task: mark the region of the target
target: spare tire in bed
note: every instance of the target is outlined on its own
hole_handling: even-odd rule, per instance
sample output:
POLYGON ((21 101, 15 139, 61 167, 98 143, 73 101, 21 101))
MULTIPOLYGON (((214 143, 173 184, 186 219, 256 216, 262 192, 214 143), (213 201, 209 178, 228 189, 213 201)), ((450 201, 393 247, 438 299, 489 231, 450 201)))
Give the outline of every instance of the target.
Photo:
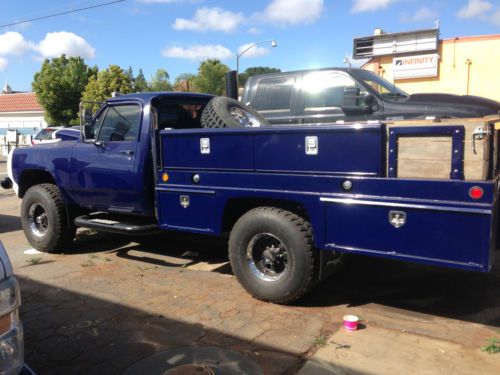
POLYGON ((261 115, 251 108, 234 99, 226 97, 218 96, 211 99, 203 110, 201 117, 201 126, 207 128, 227 128, 250 127, 256 127, 269 126, 268 121, 261 116, 261 115))

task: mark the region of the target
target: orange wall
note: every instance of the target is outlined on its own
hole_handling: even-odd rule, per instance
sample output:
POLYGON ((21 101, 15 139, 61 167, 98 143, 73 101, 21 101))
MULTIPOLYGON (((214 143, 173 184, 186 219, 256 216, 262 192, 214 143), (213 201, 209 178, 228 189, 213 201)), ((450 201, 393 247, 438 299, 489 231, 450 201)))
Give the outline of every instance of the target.
MULTIPOLYGON (((434 92, 449 93, 463 95, 467 94, 481 96, 500 101, 500 35, 469 37, 441 40, 439 44, 439 52, 440 58, 437 77, 396 80, 394 84, 409 93, 434 92)), ((392 65, 393 56, 384 56, 373 59, 363 66, 363 68, 377 72, 389 81, 393 82, 392 65)))

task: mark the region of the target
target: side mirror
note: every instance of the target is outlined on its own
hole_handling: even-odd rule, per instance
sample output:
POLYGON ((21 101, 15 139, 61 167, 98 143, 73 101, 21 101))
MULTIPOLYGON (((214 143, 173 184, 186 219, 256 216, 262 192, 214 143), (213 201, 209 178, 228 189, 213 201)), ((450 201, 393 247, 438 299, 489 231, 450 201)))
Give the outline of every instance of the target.
POLYGON ((83 125, 83 135, 85 140, 91 140, 95 138, 93 130, 89 123, 87 123, 83 125))
POLYGON ((364 114, 373 112, 373 104, 375 103, 375 99, 373 95, 369 94, 365 95, 361 95, 359 87, 346 87, 344 90, 343 103, 342 110, 345 114, 349 115, 364 114))
POLYGON ((81 116, 81 123, 85 125, 87 125, 91 123, 93 117, 93 113, 91 108, 86 108, 82 111, 81 116))
POLYGON ((343 106, 346 107, 354 107, 358 106, 358 101, 360 98, 360 90, 358 87, 354 86, 349 86, 344 88, 343 102, 343 106))

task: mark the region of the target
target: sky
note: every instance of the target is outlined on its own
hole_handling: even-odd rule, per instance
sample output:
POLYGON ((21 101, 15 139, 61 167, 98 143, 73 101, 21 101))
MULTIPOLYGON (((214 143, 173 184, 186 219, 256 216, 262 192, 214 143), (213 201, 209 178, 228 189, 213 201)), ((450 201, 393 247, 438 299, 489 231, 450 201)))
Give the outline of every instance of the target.
MULTIPOLYGON (((29 91, 34 74, 39 70, 44 59, 66 55, 83 57, 88 65, 104 69, 111 64, 117 64, 126 69, 131 66, 135 75, 141 67, 148 80, 158 68, 167 69, 172 81, 181 73, 196 73, 200 62, 208 58, 218 58, 232 69, 236 69, 236 55, 253 43, 265 41, 250 49, 240 59, 240 72, 251 66, 271 66, 284 71, 325 67, 342 66, 345 53, 352 54, 352 38, 373 35, 374 28, 380 28, 387 32, 396 32, 435 27, 435 21, 439 20, 441 38, 494 34, 500 34, 500 0, 257 0, 247 1, 225 0, 124 0, 100 7, 11 26, 0 26, 0 84, 2 88, 6 81, 15 91, 29 91), (271 48, 271 39, 278 43, 275 48, 271 48)), ((12 23, 106 3, 114 0, 0 0, 0 25, 12 23)))

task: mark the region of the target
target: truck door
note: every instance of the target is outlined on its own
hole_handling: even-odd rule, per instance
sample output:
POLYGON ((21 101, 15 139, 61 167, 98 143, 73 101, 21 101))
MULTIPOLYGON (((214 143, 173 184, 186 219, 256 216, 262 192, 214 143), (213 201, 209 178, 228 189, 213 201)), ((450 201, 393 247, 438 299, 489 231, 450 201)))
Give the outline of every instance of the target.
POLYGON ((287 74, 283 75, 279 75, 266 78, 260 78, 252 89, 253 94, 251 103, 244 103, 250 105, 272 124, 295 124, 300 121, 295 117, 294 109, 296 106, 296 94, 297 90, 296 83, 298 77, 294 75, 287 74))
POLYGON ((301 81, 297 111, 297 117, 301 118, 303 123, 321 123, 334 122, 338 120, 363 120, 368 116, 360 110, 363 103, 363 98, 367 96, 368 92, 346 73, 337 71, 317 71, 315 72, 305 73, 301 81))
POLYGON ((140 105, 136 103, 121 103, 107 106, 94 120, 93 127, 95 139, 87 140, 76 145, 71 162, 72 185, 75 198, 81 206, 96 209, 118 212, 131 213, 140 211, 139 202, 141 202, 140 195, 143 191, 143 181, 139 181, 137 173, 136 156, 142 111, 140 105))

